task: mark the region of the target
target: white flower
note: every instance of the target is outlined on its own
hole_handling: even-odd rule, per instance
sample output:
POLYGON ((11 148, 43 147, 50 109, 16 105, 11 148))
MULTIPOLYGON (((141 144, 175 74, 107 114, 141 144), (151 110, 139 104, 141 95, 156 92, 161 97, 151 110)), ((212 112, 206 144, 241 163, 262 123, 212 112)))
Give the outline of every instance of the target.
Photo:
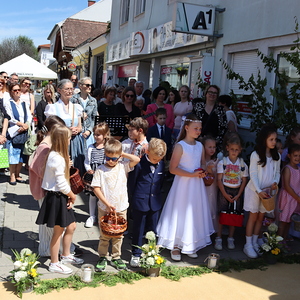
POLYGON ((14 274, 14 278, 18 283, 23 277, 24 279, 27 275, 27 272, 23 271, 19 271, 14 274))
POLYGON ((147 253, 149 250, 149 245, 148 244, 144 244, 142 247, 142 249, 146 251, 147 253))
POLYGON ((267 244, 262 244, 262 246, 261 246, 263 250, 267 252, 271 250, 271 247, 267 244))
POLYGON ((151 253, 152 255, 156 255, 157 254, 155 250, 152 250, 151 253))
POLYGON ((17 270, 18 269, 23 265, 21 261, 15 261, 14 264, 14 269, 17 270))
POLYGON ((27 256, 32 254, 32 251, 28 248, 23 248, 20 253, 21 257, 27 256))
POLYGON ((146 261, 147 264, 151 266, 155 264, 155 261, 153 257, 148 257, 146 261))
POLYGON ((284 239, 280 236, 276 236, 276 242, 279 242, 283 240, 284 239))
POLYGON ((156 236, 154 232, 153 231, 148 231, 150 232, 147 232, 145 237, 147 238, 145 239, 152 240, 156 240, 156 236))
POLYGON ((275 233, 276 231, 277 233, 278 227, 275 223, 271 223, 268 227, 268 231, 271 232, 275 233))

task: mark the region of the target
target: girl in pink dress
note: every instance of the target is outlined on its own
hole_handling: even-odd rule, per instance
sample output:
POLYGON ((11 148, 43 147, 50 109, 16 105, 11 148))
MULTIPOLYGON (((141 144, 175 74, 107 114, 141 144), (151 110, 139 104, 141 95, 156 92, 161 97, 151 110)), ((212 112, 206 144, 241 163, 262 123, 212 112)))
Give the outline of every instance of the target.
POLYGON ((284 168, 282 172, 282 187, 279 194, 279 219, 280 221, 278 234, 286 239, 288 234, 292 214, 296 212, 300 213, 300 168, 298 165, 300 162, 300 145, 296 144, 292 144, 288 149, 288 156, 289 162, 284 168))

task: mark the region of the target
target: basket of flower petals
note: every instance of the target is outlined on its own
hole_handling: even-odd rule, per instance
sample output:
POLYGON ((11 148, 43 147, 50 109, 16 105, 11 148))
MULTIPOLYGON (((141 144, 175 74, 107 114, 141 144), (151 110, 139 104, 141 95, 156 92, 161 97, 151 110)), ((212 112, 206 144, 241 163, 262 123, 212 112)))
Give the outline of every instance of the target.
POLYGON ((126 230, 127 228, 127 220, 120 216, 118 216, 116 212, 112 212, 100 218, 100 227, 101 229, 103 234, 108 237, 113 238, 121 237, 126 230))

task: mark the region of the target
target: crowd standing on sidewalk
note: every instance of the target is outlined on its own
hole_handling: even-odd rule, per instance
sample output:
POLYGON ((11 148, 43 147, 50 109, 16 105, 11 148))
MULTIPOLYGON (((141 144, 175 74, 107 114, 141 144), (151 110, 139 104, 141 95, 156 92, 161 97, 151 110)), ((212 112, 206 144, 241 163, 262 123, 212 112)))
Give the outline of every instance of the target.
MULTIPOLYGON (((97 99, 93 97, 93 87, 91 78, 85 77, 79 80, 76 75, 58 82, 57 88, 50 83, 44 87, 42 101, 35 106, 30 89, 31 83, 30 78, 23 78, 19 84, 15 74, 10 75, 9 88, 3 71, 0 77, 0 122, 1 128, 0 143, 9 149, 10 177, 9 184, 26 184, 19 174, 23 164, 29 165, 29 183, 33 198, 39 202, 40 209, 36 222, 39 226, 39 255, 52 257, 48 271, 69 274, 73 271, 65 264, 81 264, 85 261, 79 257, 72 240, 76 227, 76 220, 73 208, 76 198, 70 186, 70 166, 77 168, 81 176, 89 175, 91 179, 84 192, 89 194, 89 216, 85 223, 85 228, 92 228, 106 213, 115 213, 120 217, 133 219, 133 228, 128 230, 132 238, 132 252, 130 266, 139 267, 141 252, 137 246, 142 246, 145 232, 151 230, 157 235, 159 244, 170 250, 170 256, 175 261, 180 261, 183 253, 196 260, 199 250, 213 243, 216 250, 222 251, 223 224, 229 226, 227 249, 235 249, 234 236, 236 224, 224 222, 224 214, 242 217, 245 210, 249 212, 246 230, 245 254, 250 258, 257 258, 262 241, 261 227, 266 213, 273 215, 275 221, 280 221, 279 231, 285 239, 289 239, 288 230, 292 215, 300 212, 299 176, 300 172, 300 128, 294 128, 289 135, 281 157, 276 146, 278 142, 276 128, 271 124, 264 125, 258 134, 255 150, 251 155, 249 168, 241 156, 243 146, 239 136, 236 118, 230 109, 231 99, 227 94, 219 97, 220 89, 215 85, 209 85, 204 92, 204 98, 199 102, 191 102, 189 86, 182 86, 178 92, 174 89, 167 90, 161 86, 155 88, 150 99, 151 92, 143 95, 144 83, 140 81, 132 82, 129 87, 117 86, 95 91, 97 99), (264 189, 278 190, 281 168, 283 168, 281 187, 276 211, 267 211, 260 199, 270 197, 264 189), (23 155, 24 146, 33 134, 37 136, 31 157, 23 155), (160 199, 163 180, 173 181, 165 203, 160 199), (129 116, 129 124, 111 125, 110 120, 119 120, 129 116), (38 117, 38 132, 33 125, 36 113, 38 117), (123 128, 115 133, 118 126, 123 128)), ((123 236, 108 237, 101 229, 98 248, 99 259, 96 265, 97 271, 104 271, 109 261, 117 269, 125 269, 126 265, 121 256, 123 236)))

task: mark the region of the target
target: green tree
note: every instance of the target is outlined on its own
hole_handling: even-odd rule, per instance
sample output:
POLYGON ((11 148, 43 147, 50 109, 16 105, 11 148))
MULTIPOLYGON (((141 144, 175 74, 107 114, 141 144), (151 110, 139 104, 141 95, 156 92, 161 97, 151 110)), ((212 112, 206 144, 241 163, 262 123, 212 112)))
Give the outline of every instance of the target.
POLYGON ((21 35, 17 37, 7 38, 3 39, 1 43, 0 44, 0 64, 2 64, 24 53, 33 58, 37 60, 38 58, 38 53, 32 39, 26 36, 21 35))

